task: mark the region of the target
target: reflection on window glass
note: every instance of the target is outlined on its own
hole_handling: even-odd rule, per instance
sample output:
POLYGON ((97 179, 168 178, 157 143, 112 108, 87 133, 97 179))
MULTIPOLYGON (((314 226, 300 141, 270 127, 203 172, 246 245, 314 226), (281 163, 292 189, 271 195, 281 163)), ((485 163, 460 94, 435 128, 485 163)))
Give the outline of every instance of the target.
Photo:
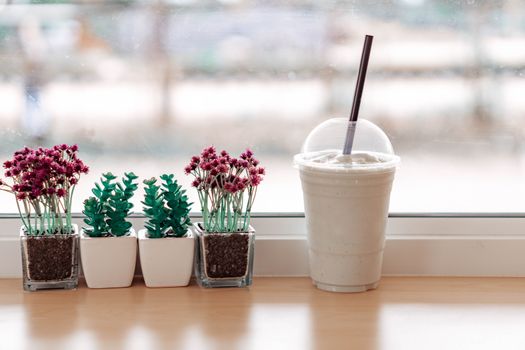
MULTIPOLYGON (((78 142, 82 156, 92 171, 79 182, 75 211, 79 211, 93 183, 105 170, 120 174, 131 169, 144 178, 172 171, 189 188, 190 180, 182 171, 190 157, 209 143, 236 154, 251 146, 269 174, 260 187, 255 212, 302 212, 302 196, 298 175, 291 161, 310 129, 328 117, 346 117, 350 109, 364 34, 371 34, 375 37, 360 115, 385 128, 402 160, 391 199, 391 212, 470 211, 525 211, 524 127, 525 119, 525 9, 519 0, 475 1, 400 0, 396 1, 311 1, 201 0, 63 2, 65 1, 15 1, 0 7, 0 159, 7 159, 18 147, 78 142)), ((0 212, 16 212, 15 202, 6 194, 0 194, 0 212)), ((198 203, 193 189, 188 188, 194 202, 198 203)), ((137 195, 135 210, 142 209, 137 195)))

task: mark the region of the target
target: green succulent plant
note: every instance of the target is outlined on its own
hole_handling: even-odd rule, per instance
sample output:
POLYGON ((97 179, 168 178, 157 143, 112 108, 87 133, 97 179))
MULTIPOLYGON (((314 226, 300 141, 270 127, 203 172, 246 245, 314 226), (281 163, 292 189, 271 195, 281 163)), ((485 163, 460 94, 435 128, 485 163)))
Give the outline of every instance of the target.
POLYGON ((148 232, 148 238, 177 237, 181 237, 185 235, 189 226, 192 224, 189 215, 192 203, 189 203, 186 195, 186 191, 176 181, 173 174, 164 174, 159 177, 162 181, 161 185, 157 185, 157 179, 153 178, 144 181, 145 187, 145 194, 143 203, 144 207, 144 213, 147 219, 145 226, 148 232))
POLYGON ((84 210, 83 212, 86 217, 83 221, 90 227, 83 230, 91 237, 122 236, 128 234, 132 224, 126 220, 133 206, 130 200, 137 189, 139 185, 134 181, 138 178, 133 172, 125 173, 121 183, 113 181, 118 178, 109 172, 102 175, 101 184, 95 183, 95 187, 92 190, 93 196, 84 201, 84 210))

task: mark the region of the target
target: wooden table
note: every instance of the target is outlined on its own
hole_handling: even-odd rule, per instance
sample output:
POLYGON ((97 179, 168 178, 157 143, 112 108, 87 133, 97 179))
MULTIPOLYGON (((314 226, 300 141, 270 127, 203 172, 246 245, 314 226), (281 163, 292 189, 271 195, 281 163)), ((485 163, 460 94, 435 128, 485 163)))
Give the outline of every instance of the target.
POLYGON ((509 278, 411 278, 392 277, 384 278, 378 290, 359 294, 334 294, 315 289, 307 278, 256 278, 251 289, 221 289, 205 290, 193 285, 187 288, 148 289, 138 280, 132 288, 95 290, 81 286, 77 291, 48 291, 32 293, 22 292, 21 280, 0 280, 0 349, 162 349, 166 348, 189 349, 473 349, 525 349, 525 279, 509 278))

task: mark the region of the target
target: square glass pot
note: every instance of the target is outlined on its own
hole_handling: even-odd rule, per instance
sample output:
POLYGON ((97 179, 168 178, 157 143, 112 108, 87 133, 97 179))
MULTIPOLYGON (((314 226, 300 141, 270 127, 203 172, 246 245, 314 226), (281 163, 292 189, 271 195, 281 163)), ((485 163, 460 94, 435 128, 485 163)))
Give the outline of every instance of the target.
POLYGON ((202 287, 208 288, 221 287, 245 287, 252 284, 253 266, 255 235, 255 230, 250 226, 247 232, 234 232, 230 233, 208 232, 204 230, 201 223, 196 223, 193 228, 195 233, 196 240, 195 249, 195 273, 198 284, 202 287))
POLYGON ((43 235, 35 236, 27 235, 22 227, 20 231, 20 237, 22 257, 23 277, 23 288, 27 291, 34 291, 44 289, 75 289, 78 285, 79 242, 78 225, 73 225, 74 232, 70 234, 43 235))

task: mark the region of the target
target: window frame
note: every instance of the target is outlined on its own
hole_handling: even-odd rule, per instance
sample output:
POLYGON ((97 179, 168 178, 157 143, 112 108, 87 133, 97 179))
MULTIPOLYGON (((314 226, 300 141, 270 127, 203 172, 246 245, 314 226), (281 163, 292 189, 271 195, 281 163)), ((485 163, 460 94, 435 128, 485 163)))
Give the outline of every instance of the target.
MULTIPOLYGON (((525 276, 525 214, 519 213, 391 213, 388 218, 383 267, 383 275, 426 276, 525 276)), ((304 213, 254 213, 252 223, 257 232, 254 272, 255 276, 308 276, 308 251, 304 213)), ((19 238, 20 220, 16 214, 0 214, 0 278, 21 278, 21 264, 19 238)), ((134 214, 130 219, 136 229, 143 226, 144 215, 134 214)), ((74 222, 81 225, 82 214, 74 214, 74 222)), ((201 218, 200 214, 192 213, 192 220, 197 221, 201 218)))

